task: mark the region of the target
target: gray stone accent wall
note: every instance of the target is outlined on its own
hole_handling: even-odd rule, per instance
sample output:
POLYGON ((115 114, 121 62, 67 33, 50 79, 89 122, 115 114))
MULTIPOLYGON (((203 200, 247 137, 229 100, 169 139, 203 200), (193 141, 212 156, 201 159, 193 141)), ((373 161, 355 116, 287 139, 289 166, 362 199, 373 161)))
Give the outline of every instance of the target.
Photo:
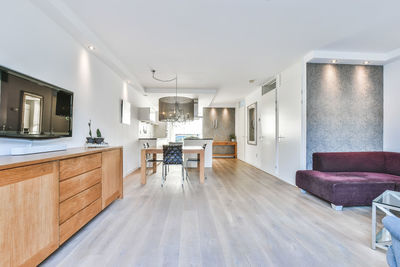
MULTIPOLYGON (((216 141, 229 141, 229 134, 235 134, 235 108, 203 108, 203 138, 212 138, 216 141), (217 128, 214 128, 214 120, 217 120, 217 128)), ((234 149, 231 147, 222 147, 216 147, 214 153, 218 153, 225 154, 234 153, 234 149)))
POLYGON ((307 168, 312 169, 312 153, 317 152, 378 151, 383 150, 383 66, 316 64, 307 64, 307 168))

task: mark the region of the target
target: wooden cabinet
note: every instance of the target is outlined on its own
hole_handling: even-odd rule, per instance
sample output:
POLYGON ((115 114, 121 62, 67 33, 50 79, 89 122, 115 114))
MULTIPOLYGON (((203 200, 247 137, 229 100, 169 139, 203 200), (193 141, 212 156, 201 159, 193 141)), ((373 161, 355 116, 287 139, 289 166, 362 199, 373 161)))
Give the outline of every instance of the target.
POLYGON ((17 266, 34 266, 40 263, 62 244, 117 198, 122 196, 122 159, 122 147, 113 148, 92 149, 81 148, 58 152, 40 154, 17 157, 0 157, 0 266, 10 267, 17 266))
POLYGON ((97 169, 87 172, 69 179, 60 182, 60 202, 61 202, 87 189, 97 184, 97 183, 101 183, 101 168, 97 168, 97 169))
POLYGON ((0 171, 0 266, 33 266, 39 263, 43 260, 57 248, 59 244, 59 227, 58 222, 59 207, 58 203, 59 191, 59 179, 58 162, 54 161, 40 164, 4 170, 0 171))
POLYGON ((60 161, 60 180, 64 180, 69 178, 86 172, 97 168, 101 167, 102 162, 101 161, 101 153, 98 153, 94 154, 88 155, 77 157, 76 157, 60 161))
POLYGON ((96 200, 101 198, 101 184, 99 183, 85 190, 66 200, 60 203, 60 224, 61 224, 86 207, 96 200))
POLYGON ((102 207, 103 209, 108 206, 111 202, 120 197, 122 197, 123 192, 122 191, 122 148, 117 150, 107 151, 102 153, 102 207))
POLYGON ((81 228, 86 224, 93 218, 102 210, 101 205, 101 201, 102 200, 98 199, 87 207, 77 213, 69 219, 64 223, 60 225, 60 244, 64 243, 67 240, 81 228))

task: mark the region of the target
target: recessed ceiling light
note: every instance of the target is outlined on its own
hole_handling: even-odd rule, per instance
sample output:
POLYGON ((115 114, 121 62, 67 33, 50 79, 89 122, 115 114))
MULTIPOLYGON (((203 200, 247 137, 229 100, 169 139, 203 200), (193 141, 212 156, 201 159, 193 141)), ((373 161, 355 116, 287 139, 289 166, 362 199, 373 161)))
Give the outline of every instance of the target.
POLYGON ((338 62, 337 61, 336 59, 332 59, 334 60, 330 60, 332 61, 330 62, 334 64, 338 62))
POLYGON ((366 65, 370 63, 369 61, 364 61, 365 66, 366 65))
POLYGON ((94 49, 95 51, 95 47, 93 45, 89 45, 88 48, 93 51, 94 49))

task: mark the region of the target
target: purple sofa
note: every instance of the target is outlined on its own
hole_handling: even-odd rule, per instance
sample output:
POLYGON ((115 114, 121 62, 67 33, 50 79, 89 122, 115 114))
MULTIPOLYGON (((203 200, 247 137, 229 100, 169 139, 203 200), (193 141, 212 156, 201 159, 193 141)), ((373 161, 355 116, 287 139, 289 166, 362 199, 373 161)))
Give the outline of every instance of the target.
POLYGON ((340 152, 338 153, 313 153, 313 170, 307 170, 297 171, 296 176, 296 185, 300 188, 325 200, 333 204, 332 207, 349 206, 371 206, 372 200, 386 190, 391 190, 400 191, 400 153, 386 152, 340 152))

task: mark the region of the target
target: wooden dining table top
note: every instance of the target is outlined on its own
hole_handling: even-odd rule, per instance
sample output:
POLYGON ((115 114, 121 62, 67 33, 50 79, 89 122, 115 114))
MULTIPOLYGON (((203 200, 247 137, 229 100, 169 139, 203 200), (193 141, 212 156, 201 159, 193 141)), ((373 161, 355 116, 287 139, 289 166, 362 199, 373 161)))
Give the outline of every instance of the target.
MULTIPOLYGON (((183 153, 198 153, 205 150, 204 149, 202 146, 182 146, 182 149, 183 153)), ((149 153, 162 153, 163 149, 163 147, 161 146, 156 146, 158 147, 153 147, 145 148, 141 149, 149 153)))

